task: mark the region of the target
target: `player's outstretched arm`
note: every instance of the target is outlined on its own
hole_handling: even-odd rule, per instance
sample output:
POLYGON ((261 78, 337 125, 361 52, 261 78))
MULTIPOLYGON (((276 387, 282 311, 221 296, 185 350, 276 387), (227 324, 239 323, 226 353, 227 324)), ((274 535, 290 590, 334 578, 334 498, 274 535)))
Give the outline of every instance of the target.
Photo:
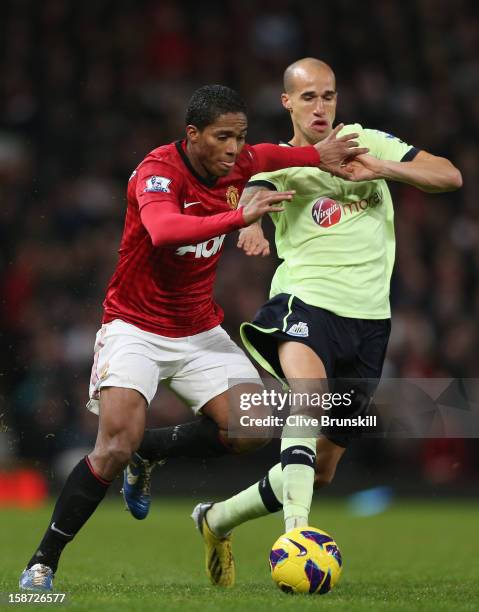
MULTIPOLYGON (((241 249, 249 256, 260 256, 265 257, 270 255, 270 247, 269 242, 265 237, 261 225, 262 217, 254 223, 240 230, 237 247, 241 249)), ((252 199, 257 192, 262 191, 271 191, 263 186, 252 186, 244 190, 239 203, 240 208, 246 206, 252 199)))
POLYGON ((284 208, 280 203, 290 201, 295 194, 295 190, 290 190, 281 192, 259 189, 254 193, 249 201, 242 207, 244 223, 248 226, 254 223, 263 217, 263 216, 272 212, 283 212, 284 208))
POLYGON ((237 230, 246 225, 242 210, 235 210, 204 217, 184 215, 178 211, 178 204, 167 200, 163 201, 157 200, 142 207, 140 211, 141 220, 149 235, 154 246, 164 248, 173 248, 188 244, 193 244, 210 239, 216 236, 237 230))
POLYGON ((281 212, 285 209, 279 203, 291 199, 295 191, 286 191, 284 192, 275 192, 257 193, 245 207, 235 210, 204 217, 186 215, 179 213, 177 204, 168 200, 152 202, 142 207, 140 213, 142 222, 149 234, 154 246, 170 248, 208 240, 223 233, 228 233, 251 224, 269 212, 281 212))
POLYGON ((448 159, 430 154, 421 150, 411 162, 401 162, 378 159, 370 155, 364 155, 347 164, 345 169, 349 174, 349 180, 360 181, 382 179, 397 181, 412 185, 425 192, 434 193, 453 191, 462 187, 462 174, 448 159))
POLYGON ((337 138, 338 133, 345 125, 340 123, 327 138, 313 146, 288 147, 264 143, 250 147, 254 151, 256 167, 253 174, 261 172, 269 172, 289 167, 318 167, 323 170, 343 178, 348 178, 344 170, 345 163, 359 155, 367 153, 370 149, 358 146, 357 133, 352 133, 337 138))

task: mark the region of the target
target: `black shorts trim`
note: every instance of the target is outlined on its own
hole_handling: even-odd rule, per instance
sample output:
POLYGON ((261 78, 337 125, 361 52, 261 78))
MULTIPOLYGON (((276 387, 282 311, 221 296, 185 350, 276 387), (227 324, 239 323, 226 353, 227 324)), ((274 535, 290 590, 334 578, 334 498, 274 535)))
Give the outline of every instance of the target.
MULTIPOLYGON (((286 385, 278 354, 278 341, 293 341, 306 344, 320 357, 324 365, 327 377, 330 381, 330 391, 336 391, 353 380, 357 398, 347 415, 343 413, 336 416, 365 415, 368 410, 371 396, 375 391, 381 375, 390 333, 390 319, 361 319, 342 317, 319 307, 308 305, 297 297, 287 294, 279 294, 270 300, 260 309, 251 323, 242 323, 240 330, 241 338, 248 352, 266 371, 286 385)), ((323 428, 321 432, 339 446, 346 446, 356 434, 332 428, 323 428)))
POLYGON ((415 147, 413 147, 407 151, 405 155, 401 158, 401 162, 409 162, 413 160, 417 155, 420 151, 420 149, 415 147))
POLYGON ((245 188, 262 186, 267 188, 271 190, 277 191, 277 188, 273 183, 266 180, 262 180, 258 179, 259 180, 254 180, 250 181, 247 183, 245 188))

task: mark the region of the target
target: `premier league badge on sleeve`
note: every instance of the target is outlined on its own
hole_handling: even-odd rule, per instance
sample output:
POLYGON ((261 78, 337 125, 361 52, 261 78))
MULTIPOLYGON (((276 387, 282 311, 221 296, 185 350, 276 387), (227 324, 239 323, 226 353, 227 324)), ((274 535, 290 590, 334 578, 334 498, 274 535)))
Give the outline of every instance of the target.
POLYGON ((159 176, 152 176, 146 180, 146 186, 143 192, 159 192, 168 193, 170 192, 169 188, 170 182, 171 184, 171 179, 159 176))

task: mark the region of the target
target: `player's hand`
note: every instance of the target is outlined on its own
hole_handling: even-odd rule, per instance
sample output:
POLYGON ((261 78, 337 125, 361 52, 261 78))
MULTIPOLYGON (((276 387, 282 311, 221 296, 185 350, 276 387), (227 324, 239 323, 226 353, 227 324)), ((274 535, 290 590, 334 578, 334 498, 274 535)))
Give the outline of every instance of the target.
POLYGON ((257 192, 243 208, 243 217, 246 225, 250 225, 265 215, 272 212, 280 212, 284 211, 284 207, 280 205, 281 202, 290 201, 295 193, 295 191, 287 191, 281 192, 261 190, 257 192))
POLYGON ((265 237, 262 229, 259 223, 254 223, 249 226, 241 229, 237 245, 237 247, 241 249, 249 256, 260 256, 265 257, 270 255, 270 247, 269 242, 265 237))
POLYGON ((356 157, 354 160, 347 162, 343 169, 348 175, 348 180, 353 181, 364 181, 375 180, 383 178, 382 167, 382 161, 371 155, 365 154, 356 157))
POLYGON ((345 169, 345 165, 353 160, 359 155, 368 153, 369 149, 357 146, 359 143, 355 140, 359 135, 355 133, 348 134, 337 138, 337 134, 345 125, 341 123, 334 128, 328 137, 314 145, 320 155, 320 159, 319 168, 332 174, 344 179, 349 179, 348 173, 345 169))

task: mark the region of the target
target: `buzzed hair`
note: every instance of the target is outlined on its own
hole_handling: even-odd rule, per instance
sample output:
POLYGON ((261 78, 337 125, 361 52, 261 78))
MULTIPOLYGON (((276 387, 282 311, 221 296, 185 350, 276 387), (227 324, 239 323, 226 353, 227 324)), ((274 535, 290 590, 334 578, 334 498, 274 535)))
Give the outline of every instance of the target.
POLYGON ((283 84, 285 93, 290 93, 294 88, 294 82, 295 72, 299 69, 309 65, 315 66, 315 67, 330 71, 334 77, 334 72, 330 66, 325 62, 316 58, 308 57, 296 61, 288 66, 285 70, 283 78, 283 84))

